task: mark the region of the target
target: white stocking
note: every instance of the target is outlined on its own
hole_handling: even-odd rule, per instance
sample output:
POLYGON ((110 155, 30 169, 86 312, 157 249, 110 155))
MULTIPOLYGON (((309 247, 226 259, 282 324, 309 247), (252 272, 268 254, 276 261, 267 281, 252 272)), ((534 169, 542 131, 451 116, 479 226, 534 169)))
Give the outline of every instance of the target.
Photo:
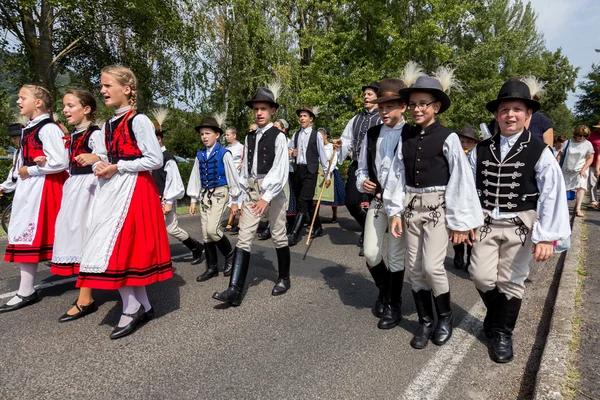
MULTIPOLYGON (((33 294, 35 290, 34 288, 34 284, 38 263, 20 263, 20 283, 19 287, 18 294, 25 297, 33 294)), ((15 296, 6 304, 13 305, 19 303, 23 301, 20 297, 15 296)))
MULTIPOLYGON (((128 286, 118 289, 122 299, 123 305, 123 313, 129 314, 133 314, 138 311, 140 306, 140 302, 136 298, 133 287, 128 286)), ((117 327, 124 327, 132 321, 132 318, 128 316, 123 315, 122 314, 117 327)))
POLYGON ((146 288, 145 286, 137 286, 133 288, 135 296, 139 303, 141 303, 144 307, 145 311, 148 312, 152 307, 149 301, 147 293, 146 288))

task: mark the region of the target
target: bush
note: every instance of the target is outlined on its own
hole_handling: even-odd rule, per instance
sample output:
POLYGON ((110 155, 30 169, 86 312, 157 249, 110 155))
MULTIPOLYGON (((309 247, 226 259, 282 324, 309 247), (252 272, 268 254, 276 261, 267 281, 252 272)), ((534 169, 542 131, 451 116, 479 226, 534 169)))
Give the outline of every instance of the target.
MULTIPOLYGON (((7 179, 9 171, 12 166, 12 160, 2 159, 0 162, 0 182, 4 182, 7 179)), ((0 199, 0 214, 12 201, 13 197, 13 193, 5 193, 0 199)))

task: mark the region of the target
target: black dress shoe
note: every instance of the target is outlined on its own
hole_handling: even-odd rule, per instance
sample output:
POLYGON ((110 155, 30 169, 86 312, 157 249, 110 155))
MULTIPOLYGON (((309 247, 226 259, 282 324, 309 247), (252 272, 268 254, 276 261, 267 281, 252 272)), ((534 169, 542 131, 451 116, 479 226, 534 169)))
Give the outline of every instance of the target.
POLYGON ((94 312, 98 309, 95 301, 91 301, 93 302, 86 306, 82 305, 78 305, 76 301, 74 305, 79 311, 76 313, 71 315, 67 313, 63 314, 58 320, 58 322, 69 322, 83 317, 94 312))
POLYGON ((118 339, 134 333, 139 323, 145 321, 146 312, 142 304, 137 311, 132 314, 122 313, 122 315, 127 316, 132 318, 132 321, 124 327, 117 327, 112 331, 110 335, 110 339, 118 339))
POLYGON ((20 298, 22 301, 13 305, 6 305, 0 306, 0 313, 10 312, 26 307, 35 303, 40 300, 39 292, 37 290, 29 296, 22 296, 18 294, 16 296, 20 298))
POLYGON ((337 217, 333 217, 331 220, 332 225, 333 223, 337 223, 338 221, 337 217))
POLYGON ((311 234, 311 238, 313 238, 320 237, 324 235, 324 231, 322 227, 314 228, 311 234))
POLYGON ((362 244, 361 244, 359 252, 359 256, 362 257, 364 257, 364 248, 362 244))
POLYGON ((266 228, 265 230, 258 234, 258 239, 261 240, 267 240, 271 238, 272 236, 269 228, 266 228))
POLYGON ((272 295, 275 296, 281 295, 285 293, 289 290, 290 286, 290 279, 288 278, 278 278, 278 279, 272 290, 272 295))
POLYGON ((155 316, 155 313, 154 308, 151 308, 147 311, 146 311, 143 317, 142 321, 145 322, 152 320, 155 316))
POLYGON ((240 230, 239 226, 235 227, 234 227, 230 229, 230 233, 233 234, 238 234, 240 230))

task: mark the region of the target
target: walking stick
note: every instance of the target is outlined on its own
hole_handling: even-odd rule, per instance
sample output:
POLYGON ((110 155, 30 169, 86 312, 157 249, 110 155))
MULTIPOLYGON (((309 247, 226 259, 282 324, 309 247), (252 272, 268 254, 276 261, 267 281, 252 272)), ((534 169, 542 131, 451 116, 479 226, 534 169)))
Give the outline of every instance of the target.
POLYGON ((311 239, 313 226, 314 226, 314 223, 319 211, 319 208, 324 191, 325 187, 325 182, 326 178, 329 174, 336 152, 335 147, 334 150, 330 159, 327 171, 324 176, 324 180, 315 209, 309 231, 309 234, 305 245, 309 245, 311 239))

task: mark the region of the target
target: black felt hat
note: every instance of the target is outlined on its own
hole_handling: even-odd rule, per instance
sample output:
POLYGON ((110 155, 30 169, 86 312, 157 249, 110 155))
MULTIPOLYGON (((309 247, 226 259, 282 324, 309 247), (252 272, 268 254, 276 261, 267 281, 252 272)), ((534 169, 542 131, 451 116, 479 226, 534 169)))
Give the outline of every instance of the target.
POLYGON ((477 141, 481 141, 480 137, 476 132, 473 126, 471 125, 467 125, 462 128, 458 134, 461 136, 477 141))
POLYGON ((270 104, 277 109, 280 105, 275 101, 275 97, 273 93, 270 89, 263 87, 259 87, 256 93, 250 101, 246 101, 246 105, 252 109, 254 102, 265 102, 270 104))
POLYGON ((10 137, 17 136, 21 136, 23 127, 22 125, 18 123, 13 123, 15 124, 10 124, 8 127, 8 136, 12 136, 10 137))
POLYGON ((200 125, 199 125, 194 128, 199 133, 201 128, 209 128, 214 130, 220 134, 224 133, 223 132, 216 119, 212 117, 205 117, 201 120, 200 125))
POLYGON ((523 82, 518 80, 510 80, 504 83, 499 92, 497 99, 491 101, 486 104, 487 110, 493 113, 497 111, 499 106, 502 101, 519 100, 524 102, 533 112, 537 112, 541 106, 539 102, 531 99, 531 96, 529 86, 523 82))
POLYGON ((402 99, 399 93, 400 89, 406 88, 406 84, 403 80, 394 78, 386 78, 382 80, 380 88, 377 93, 377 98, 371 101, 372 104, 377 104, 388 101, 402 99))
POLYGON ((307 112, 314 120, 316 117, 316 115, 312 107, 306 106, 304 106, 296 110, 296 113, 299 118, 301 112, 307 112))
POLYGON ((451 103, 450 97, 444 92, 441 82, 437 78, 423 75, 418 77, 414 85, 408 88, 401 89, 399 92, 402 97, 407 104, 409 103, 410 94, 416 92, 424 92, 432 94, 435 99, 441 103, 441 106, 438 114, 445 112, 450 107, 451 103))
POLYGON ((371 89, 377 93, 378 92, 380 88, 380 84, 378 82, 374 81, 368 85, 362 86, 362 91, 364 92, 365 90, 370 88, 371 89))

